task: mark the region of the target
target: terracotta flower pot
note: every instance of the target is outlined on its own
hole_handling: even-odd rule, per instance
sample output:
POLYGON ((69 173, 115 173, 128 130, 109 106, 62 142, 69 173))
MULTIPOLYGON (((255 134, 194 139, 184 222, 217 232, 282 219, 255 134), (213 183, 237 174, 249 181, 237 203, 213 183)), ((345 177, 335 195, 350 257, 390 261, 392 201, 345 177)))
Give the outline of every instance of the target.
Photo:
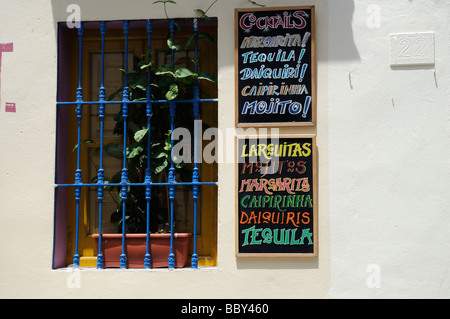
MULTIPOLYGON (((127 268, 144 268, 144 258, 146 251, 146 234, 126 234, 125 241, 125 252, 127 259, 127 268)), ((170 234, 150 234, 149 247, 149 252, 151 256, 151 267, 154 268, 168 267, 168 258, 170 251, 170 234)), ((101 249, 103 256, 105 268, 109 268, 120 267, 120 256, 122 253, 122 234, 103 234, 102 237, 101 249)), ((191 235, 190 233, 175 233, 173 239, 173 252, 175 256, 175 267, 179 268, 187 266, 188 253, 191 235)), ((95 238, 98 250, 98 243, 99 235, 94 233, 91 237, 95 238)))

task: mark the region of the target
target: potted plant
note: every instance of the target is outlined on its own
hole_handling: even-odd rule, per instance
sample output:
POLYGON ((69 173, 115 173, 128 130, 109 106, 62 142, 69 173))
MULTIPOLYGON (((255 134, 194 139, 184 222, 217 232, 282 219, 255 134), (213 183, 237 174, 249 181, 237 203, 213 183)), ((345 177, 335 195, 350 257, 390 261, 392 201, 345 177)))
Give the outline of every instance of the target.
MULTIPOLYGON (((195 73, 184 67, 175 69, 170 65, 155 66, 151 59, 151 51, 141 58, 134 57, 135 61, 133 70, 125 72, 128 84, 130 101, 143 101, 143 103, 129 103, 125 127, 124 117, 121 109, 114 117, 116 124, 113 132, 126 140, 126 160, 128 183, 143 183, 148 177, 148 168, 153 182, 165 182, 169 180, 170 170, 175 171, 177 180, 192 181, 192 167, 182 162, 171 163, 171 114, 170 101, 187 100, 193 98, 195 83, 200 80, 216 81, 215 77, 207 72, 195 73), (148 109, 146 101, 149 87, 152 100, 165 100, 165 103, 154 103, 151 108, 150 131, 148 124, 148 109)), ((122 250, 122 229, 124 221, 126 230, 125 247, 128 268, 143 267, 146 250, 147 228, 147 204, 148 194, 145 186, 131 186, 126 191, 126 199, 124 203, 121 186, 116 186, 118 193, 116 210, 111 214, 111 221, 118 225, 118 234, 101 234, 101 247, 104 260, 104 267, 119 267, 122 250), (125 204, 125 222, 123 218, 123 204, 125 204)), ((151 267, 167 267, 170 243, 170 221, 169 188, 165 187, 151 187, 149 253, 151 257, 151 267)), ((187 263, 187 254, 191 233, 176 233, 176 225, 172 225, 174 230, 173 239, 173 252, 175 256, 175 267, 184 267, 187 263)), ((176 108, 175 127, 193 128, 192 103, 187 103, 176 108)), ((122 143, 110 143, 103 146, 107 155, 122 158, 124 147, 122 143)), ((167 40, 169 54, 181 49, 180 45, 176 44, 170 35, 167 40)), ((123 172, 119 171, 107 182, 116 184, 121 182, 123 172)), ((110 95, 109 100, 122 93, 121 89, 110 95)), ((185 47, 190 45, 193 37, 189 37, 185 47)), ((204 39, 211 41, 212 37, 203 34, 204 39)), ((98 245, 99 234, 93 235, 98 245)))

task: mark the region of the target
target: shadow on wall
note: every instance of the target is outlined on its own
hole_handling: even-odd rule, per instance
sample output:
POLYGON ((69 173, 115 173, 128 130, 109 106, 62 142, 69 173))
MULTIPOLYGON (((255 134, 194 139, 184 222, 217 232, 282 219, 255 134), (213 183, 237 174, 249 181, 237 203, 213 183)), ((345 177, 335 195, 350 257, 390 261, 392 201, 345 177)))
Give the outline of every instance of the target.
POLYGON ((329 47, 329 60, 334 61, 344 61, 359 60, 360 56, 355 45, 352 27, 352 24, 355 6, 354 5, 354 0, 330 0, 328 5, 329 19, 328 23, 329 23, 328 43, 329 47))

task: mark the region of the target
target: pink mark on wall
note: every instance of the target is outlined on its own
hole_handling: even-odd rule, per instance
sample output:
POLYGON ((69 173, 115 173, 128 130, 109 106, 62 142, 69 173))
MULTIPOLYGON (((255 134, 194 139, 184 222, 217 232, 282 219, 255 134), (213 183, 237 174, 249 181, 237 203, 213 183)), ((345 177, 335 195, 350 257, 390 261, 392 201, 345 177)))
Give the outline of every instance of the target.
POLYGON ((5 112, 16 112, 16 108, 15 103, 12 103, 6 102, 5 107, 5 112))
MULTIPOLYGON (((4 44, 0 43, 0 107, 1 105, 1 76, 2 58, 2 53, 5 52, 13 52, 13 43, 8 43, 4 44)), ((6 107, 6 111, 9 112, 15 112, 15 103, 7 103, 6 107)))

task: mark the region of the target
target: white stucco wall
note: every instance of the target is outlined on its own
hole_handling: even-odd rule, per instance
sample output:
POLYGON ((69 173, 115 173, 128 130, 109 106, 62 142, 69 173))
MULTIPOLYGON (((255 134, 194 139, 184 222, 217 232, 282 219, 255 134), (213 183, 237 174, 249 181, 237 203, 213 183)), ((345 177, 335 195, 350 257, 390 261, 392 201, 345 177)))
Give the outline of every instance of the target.
MULTIPOLYGON (((57 59, 56 23, 68 19, 67 6, 75 2, 80 5, 82 20, 164 18, 162 7, 145 0, 122 1, 111 0, 104 9, 104 1, 80 0, 0 0, 0 43, 14 43, 13 53, 2 53, 0 124, 0 297, 83 298, 97 297, 190 298, 399 298, 403 297, 448 298, 450 294, 448 272, 450 261, 448 224, 449 194, 449 133, 450 41, 450 0, 352 1, 348 0, 311 1, 287 0, 258 2, 270 6, 316 5, 316 48, 318 95, 316 128, 283 128, 282 132, 316 133, 319 153, 319 257, 314 259, 236 259, 235 254, 235 223, 234 164, 219 164, 218 268, 198 271, 138 270, 82 270, 79 274, 68 270, 52 270, 56 115, 57 59), (391 67, 389 34, 432 31, 435 35, 436 62, 433 66, 391 67), (5 102, 15 102, 16 113, 5 112, 5 102), (179 290, 181 285, 189 290, 189 297, 179 290)), ((208 14, 218 18, 219 72, 219 129, 234 128, 234 7, 253 7, 250 2, 242 0, 219 0, 208 14)), ((202 0, 185 0, 168 7, 170 17, 191 17, 193 8, 205 8, 210 4, 202 0)))
POLYGON ((450 234, 446 229, 450 222, 448 190, 449 170, 449 122, 449 19, 450 1, 403 1, 330 1, 328 81, 329 110, 328 114, 330 177, 331 280, 330 297, 371 297, 406 298, 449 297, 449 257, 450 234), (435 66, 420 66, 390 67, 390 33, 435 32, 435 66), (380 274, 378 288, 368 289, 367 281, 374 283, 370 275, 380 274), (374 9, 380 13, 379 25, 371 19, 374 9), (346 17, 347 26, 342 25, 342 16, 346 17))

